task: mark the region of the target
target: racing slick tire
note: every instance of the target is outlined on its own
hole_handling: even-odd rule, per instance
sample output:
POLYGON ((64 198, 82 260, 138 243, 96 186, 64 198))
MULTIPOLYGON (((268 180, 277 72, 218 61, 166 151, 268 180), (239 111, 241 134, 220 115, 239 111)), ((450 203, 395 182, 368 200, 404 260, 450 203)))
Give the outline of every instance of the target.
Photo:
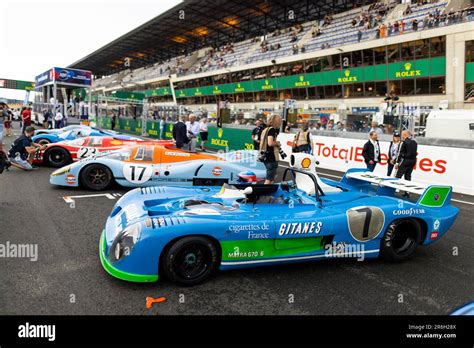
POLYGON ((401 262, 410 259, 414 255, 417 248, 421 241, 422 231, 420 223, 415 219, 400 219, 392 222, 388 227, 381 241, 380 253, 383 258, 392 262, 401 262))
POLYGON ((162 264, 162 268, 167 278, 172 281, 185 286, 191 286, 196 285, 204 281, 217 269, 219 262, 218 250, 214 244, 210 239, 200 236, 187 236, 176 241, 165 251, 161 258, 162 264))
POLYGON ((36 143, 42 145, 50 144, 51 142, 51 141, 45 138, 41 138, 37 140, 36 143))
POLYGON ((45 152, 44 155, 44 160, 43 160, 45 164, 55 168, 60 168, 72 163, 71 155, 70 154, 67 150, 60 147, 53 147, 45 152))
POLYGON ((105 190, 111 186, 114 180, 111 170, 107 167, 101 164, 90 164, 81 170, 79 175, 82 186, 90 190, 98 191, 105 190))

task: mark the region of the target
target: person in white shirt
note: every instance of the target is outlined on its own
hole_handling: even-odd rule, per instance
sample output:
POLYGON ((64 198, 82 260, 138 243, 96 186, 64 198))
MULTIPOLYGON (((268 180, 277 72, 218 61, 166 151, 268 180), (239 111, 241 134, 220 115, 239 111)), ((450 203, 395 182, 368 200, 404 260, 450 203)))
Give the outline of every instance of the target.
POLYGON ((160 132, 159 138, 162 139, 164 139, 165 120, 165 119, 166 118, 162 117, 159 124, 160 132))
POLYGON ((374 131, 378 134, 383 134, 383 130, 379 127, 378 122, 374 121, 371 124, 371 129, 370 127, 369 133, 373 131, 374 131))
POLYGON ((206 118, 204 118, 200 121, 199 128, 201 143, 201 150, 204 151, 205 151, 205 145, 208 139, 208 119, 206 118))
POLYGON ((62 128, 63 115, 62 114, 60 110, 61 109, 58 109, 54 118, 55 122, 55 128, 59 129, 62 128))
POLYGON ((197 136, 199 135, 200 127, 199 122, 196 121, 196 117, 194 114, 190 114, 188 123, 187 121, 186 124, 187 130, 187 134, 189 141, 188 146, 188 150, 191 152, 196 152, 196 146, 197 136))

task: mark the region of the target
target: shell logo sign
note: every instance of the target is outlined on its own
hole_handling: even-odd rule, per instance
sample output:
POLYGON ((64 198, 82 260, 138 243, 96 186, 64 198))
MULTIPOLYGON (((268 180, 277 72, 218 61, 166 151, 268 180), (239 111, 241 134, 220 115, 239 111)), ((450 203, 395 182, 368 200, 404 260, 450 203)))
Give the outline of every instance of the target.
POLYGON ((310 167, 311 163, 311 159, 307 157, 302 160, 301 165, 303 169, 308 169, 310 167))

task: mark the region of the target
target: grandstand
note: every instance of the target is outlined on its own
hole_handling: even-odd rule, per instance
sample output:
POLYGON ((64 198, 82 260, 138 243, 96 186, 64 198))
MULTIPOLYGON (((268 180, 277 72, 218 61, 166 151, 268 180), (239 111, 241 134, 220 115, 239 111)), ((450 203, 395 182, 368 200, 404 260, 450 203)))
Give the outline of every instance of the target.
POLYGON ((394 91, 408 103, 420 102, 420 95, 428 108, 436 108, 441 101, 448 100, 450 107, 470 107, 474 88, 474 44, 474 9, 472 0, 422 0, 409 3, 395 0, 379 1, 285 1, 230 1, 222 0, 211 2, 188 0, 71 65, 72 68, 91 70, 95 73, 94 94, 109 94, 116 90, 141 91, 155 104, 185 104, 192 108, 212 108, 218 100, 228 100, 239 110, 244 111, 274 108, 276 103, 286 98, 295 98, 306 111, 320 107, 345 108, 378 106, 387 92, 394 91), (172 86, 170 94, 161 92, 172 86), (449 64, 455 59, 456 66, 449 64))

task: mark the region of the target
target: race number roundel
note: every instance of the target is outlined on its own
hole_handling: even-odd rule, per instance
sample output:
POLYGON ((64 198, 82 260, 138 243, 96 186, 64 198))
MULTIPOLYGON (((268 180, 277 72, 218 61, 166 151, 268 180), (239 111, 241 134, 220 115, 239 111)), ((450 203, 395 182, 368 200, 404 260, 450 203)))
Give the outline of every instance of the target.
POLYGON ((96 148, 82 147, 78 150, 77 154, 77 158, 80 159, 82 159, 87 157, 96 155, 98 154, 98 150, 96 148))
POLYGON ((126 180, 132 183, 137 184, 143 183, 148 181, 152 177, 153 171, 153 167, 145 165, 129 164, 125 164, 123 168, 123 173, 126 180))
POLYGON ((359 207, 354 207, 346 211, 349 231, 354 239, 360 242, 365 242, 376 238, 380 233, 384 225, 385 218, 384 213, 380 208, 372 206, 363 206, 359 207))

